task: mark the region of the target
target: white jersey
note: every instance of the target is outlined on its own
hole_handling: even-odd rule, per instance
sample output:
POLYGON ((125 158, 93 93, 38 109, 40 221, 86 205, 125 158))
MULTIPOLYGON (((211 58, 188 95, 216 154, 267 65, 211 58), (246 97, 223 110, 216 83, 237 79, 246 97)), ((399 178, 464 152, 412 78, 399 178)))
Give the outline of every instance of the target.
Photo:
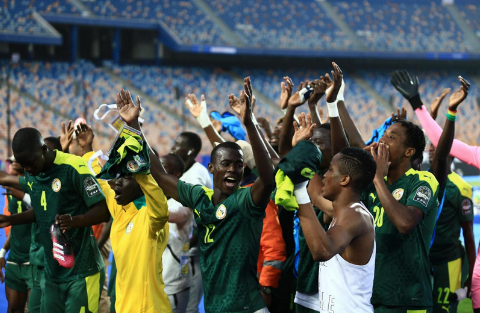
MULTIPOLYGON (((208 188, 212 188, 212 183, 211 176, 207 169, 203 165, 198 162, 195 162, 180 178, 180 180, 193 185, 201 185, 208 188)), ((191 248, 189 252, 189 256, 194 256, 199 255, 199 251, 197 246, 191 248)), ((194 219, 193 221, 195 227, 196 227, 194 219)))
MULTIPOLYGON (((320 262, 319 267, 319 296, 321 312, 335 313, 352 312, 360 313, 367 312, 375 312, 371 303, 375 265, 376 245, 374 241, 374 248, 370 259, 368 263, 364 265, 357 265, 349 263, 338 254, 326 262, 320 262)), ((362 203, 355 203, 351 207, 360 207, 365 210, 372 216, 367 209, 362 203)), ((374 230, 374 218, 373 220, 373 232, 374 230)))

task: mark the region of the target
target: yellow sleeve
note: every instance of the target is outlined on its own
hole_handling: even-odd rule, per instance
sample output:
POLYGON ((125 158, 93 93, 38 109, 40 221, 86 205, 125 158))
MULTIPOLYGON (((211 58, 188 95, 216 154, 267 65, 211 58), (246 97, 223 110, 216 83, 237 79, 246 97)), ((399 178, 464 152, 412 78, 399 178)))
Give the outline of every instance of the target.
POLYGON ((135 174, 134 177, 139 184, 145 196, 146 202, 146 208, 149 219, 150 228, 152 235, 163 229, 165 225, 168 221, 169 213, 168 209, 167 200, 162 189, 158 185, 151 175, 141 175, 135 174))
MULTIPOLYGON (((101 179, 97 179, 98 182, 105 196, 106 203, 111 214, 114 219, 118 211, 122 209, 122 206, 118 205, 115 199, 115 193, 112 189, 107 181, 101 179)), ((101 167, 99 163, 98 159, 95 158, 91 163, 91 169, 95 172, 91 174, 95 175, 101 171, 101 167)), ((93 151, 85 154, 81 157, 88 163, 89 162, 94 153, 93 151)))

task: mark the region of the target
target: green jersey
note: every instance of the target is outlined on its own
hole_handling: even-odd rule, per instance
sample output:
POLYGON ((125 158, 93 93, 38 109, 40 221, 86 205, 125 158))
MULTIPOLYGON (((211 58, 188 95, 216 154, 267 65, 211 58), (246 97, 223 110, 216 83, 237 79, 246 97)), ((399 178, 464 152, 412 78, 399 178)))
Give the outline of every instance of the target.
POLYGON ((61 283, 93 275, 103 269, 104 265, 93 234, 92 227, 73 228, 68 231, 75 259, 75 266, 70 269, 60 266, 53 256, 53 243, 50 233, 50 228, 54 224, 56 215, 69 214, 73 216, 81 215, 89 211, 89 207, 105 199, 101 189, 96 180, 89 171, 87 163, 80 157, 56 151, 56 156, 54 162, 47 171, 37 176, 26 175, 20 178, 20 183, 24 191, 29 193, 31 197, 31 202, 39 229, 39 243, 44 247, 45 265, 45 279, 55 283, 61 283))
POLYGON ((376 243, 376 249, 375 272, 373 290, 371 301, 373 305, 398 306, 409 306, 414 307, 421 306, 428 307, 432 306, 431 266, 429 260, 429 248, 435 224, 439 204, 438 199, 438 183, 434 176, 429 172, 410 169, 391 186, 386 182, 386 186, 396 200, 404 206, 412 206, 421 210, 424 214, 423 218, 410 234, 401 234, 385 213, 373 183, 367 189, 362 195, 361 199, 375 219, 376 243))
POLYGON ((257 207, 253 202, 251 194, 251 187, 239 189, 218 205, 212 203, 213 190, 197 185, 192 185, 179 181, 177 187, 179 201, 185 206, 193 209, 196 222, 198 226, 201 271, 204 288, 204 303, 206 312, 252 312, 267 307, 261 294, 257 276, 257 263, 259 252, 261 235, 265 213, 265 207, 257 207))
POLYGON ((454 172, 448 175, 445 191, 445 198, 443 208, 436 225, 435 239, 430 251, 430 261, 434 264, 446 263, 455 260, 464 256, 465 251, 459 239, 461 227, 461 223, 473 221, 474 217, 472 201, 472 187, 454 172))
MULTIPOLYGON (((298 273, 297 286, 296 291, 303 293, 319 293, 319 283, 318 279, 319 263, 314 261, 311 253, 307 244, 301 225, 299 229, 299 234, 298 238, 299 242, 299 252, 298 273)), ((318 209, 314 207, 315 212, 318 217, 318 219, 324 229, 327 231, 329 225, 324 225, 324 213, 318 209)))
MULTIPOLYGON (((8 261, 20 264, 29 262, 29 251, 31 240, 31 224, 24 224, 20 225, 12 225, 10 234, 11 238, 10 250, 8 257, 8 261)), ((27 210, 27 206, 23 202, 18 200, 9 194, 8 199, 8 210, 12 215, 16 214, 21 213, 27 210)))

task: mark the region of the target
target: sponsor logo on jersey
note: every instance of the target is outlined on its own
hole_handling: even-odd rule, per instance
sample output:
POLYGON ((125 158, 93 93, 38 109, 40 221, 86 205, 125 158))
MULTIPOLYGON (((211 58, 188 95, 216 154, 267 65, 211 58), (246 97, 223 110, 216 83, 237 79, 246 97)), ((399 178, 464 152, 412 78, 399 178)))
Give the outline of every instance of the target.
POLYGON ((402 197, 404 193, 404 189, 400 188, 397 189, 392 192, 392 194, 395 200, 399 201, 402 197))
POLYGON ((56 178, 55 178, 52 183, 52 189, 54 192, 58 192, 61 188, 61 183, 60 179, 56 178))
POLYGON ((375 196, 374 193, 370 193, 370 197, 372 198, 372 202, 374 202, 376 198, 376 194, 375 196))
POLYGON ((32 190, 33 182, 27 182, 27 183, 31 190, 32 190))
POLYGON ((218 208, 216 212, 216 218, 220 220, 224 219, 227 213, 227 209, 226 208, 222 203, 218 208))
POLYGON ((303 169, 302 168, 301 175, 309 179, 312 179, 315 173, 315 172, 310 169, 310 168, 307 167, 303 169))
POLYGON ((140 167, 137 163, 136 161, 132 160, 131 160, 127 162, 126 166, 129 171, 134 173, 138 171, 140 167))
POLYGON ((420 186, 417 190, 413 199, 413 200, 418 202, 422 204, 423 206, 427 207, 431 197, 431 191, 428 187, 424 186, 420 186))
POLYGON ((84 188, 86 192, 89 197, 92 197, 100 193, 100 188, 96 181, 95 181, 93 177, 86 177, 84 181, 84 188))
POLYGON ((467 199, 467 198, 462 201, 462 211, 463 215, 466 215, 471 214, 472 210, 471 200, 467 199))
POLYGON ((130 234, 132 230, 134 225, 133 221, 130 221, 127 226, 126 229, 126 234, 130 234))

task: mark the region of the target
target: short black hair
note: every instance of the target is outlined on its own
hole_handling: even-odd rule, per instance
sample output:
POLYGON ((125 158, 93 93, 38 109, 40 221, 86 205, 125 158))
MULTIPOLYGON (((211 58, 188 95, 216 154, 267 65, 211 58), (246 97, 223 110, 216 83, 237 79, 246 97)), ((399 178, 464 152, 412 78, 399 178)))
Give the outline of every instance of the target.
POLYGON ((185 164, 183 160, 179 155, 171 153, 168 154, 168 155, 173 157, 175 162, 176 168, 176 170, 180 173, 181 177, 184 173, 185 171, 185 164))
POLYGON ((211 161, 212 163, 215 158, 216 154, 218 150, 222 148, 229 149, 233 149, 242 151, 242 149, 238 144, 234 142, 226 141, 227 142, 223 142, 216 146, 214 148, 211 153, 211 161))
POLYGON ((193 157, 196 157, 202 148, 202 141, 199 135, 195 133, 191 132, 183 132, 179 135, 186 138, 189 144, 189 146, 193 148, 194 149, 194 153, 193 157))
POLYGON ((339 170, 342 175, 349 175, 351 179, 352 189, 357 193, 361 194, 369 185, 373 181, 376 171, 376 163, 372 155, 363 149, 352 147, 342 148, 340 152, 341 155, 339 159, 339 170))
POLYGON ((25 127, 27 128, 22 128, 17 131, 14 136, 12 142, 12 149, 14 153, 21 153, 29 151, 37 146, 42 146, 44 143, 41 133, 37 129, 30 127, 25 127))
MULTIPOLYGON (((330 123, 322 123, 319 127, 318 129, 325 129, 331 131, 331 127, 330 123)), ((347 139, 349 142, 349 135, 345 129, 344 128, 344 132, 347 139)))
POLYGON ((406 134, 405 146, 411 147, 415 149, 415 154, 411 157, 411 161, 421 157, 426 146, 426 143, 424 133, 420 127, 413 123, 409 121, 402 119, 396 119, 394 123, 400 123, 406 130, 405 134, 406 134))
POLYGON ((57 137, 55 137, 51 136, 51 137, 44 138, 44 142, 46 141, 51 142, 55 150, 62 151, 62 147, 60 141, 61 140, 57 137))

